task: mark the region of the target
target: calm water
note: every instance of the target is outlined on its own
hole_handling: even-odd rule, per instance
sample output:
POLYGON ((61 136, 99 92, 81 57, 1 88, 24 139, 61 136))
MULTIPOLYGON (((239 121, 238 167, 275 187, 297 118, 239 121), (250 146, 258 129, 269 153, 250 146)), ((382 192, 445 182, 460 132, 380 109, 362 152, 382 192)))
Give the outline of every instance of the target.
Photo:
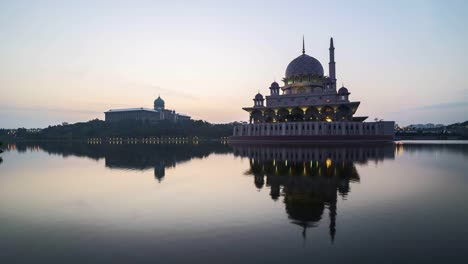
POLYGON ((468 244, 468 142, 406 142, 396 145, 334 146, 231 146, 220 144, 132 144, 128 145, 43 143, 7 145, 0 168, 0 263, 173 263, 177 262, 194 263, 265 263, 306 262, 417 263, 465 263, 468 244))

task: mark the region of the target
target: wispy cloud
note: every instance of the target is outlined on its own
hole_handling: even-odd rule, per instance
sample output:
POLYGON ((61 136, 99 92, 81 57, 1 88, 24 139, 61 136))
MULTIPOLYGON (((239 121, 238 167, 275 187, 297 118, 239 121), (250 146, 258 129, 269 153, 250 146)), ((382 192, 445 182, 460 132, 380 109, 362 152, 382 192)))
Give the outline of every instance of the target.
MULTIPOLYGON (((162 98, 166 95, 176 96, 180 98, 191 99, 197 99, 197 96, 193 95, 193 94, 178 90, 164 88, 158 85, 145 84, 139 83, 128 83, 124 84, 125 89, 132 89, 145 90, 149 91, 149 94, 160 94, 162 98)), ((197 89, 195 88, 191 88, 195 90, 197 89)))
POLYGON ((443 109, 447 109, 463 107, 468 107, 468 101, 462 101, 458 102, 452 102, 436 104, 421 106, 410 109, 411 110, 430 110, 443 109))
POLYGON ((468 101, 459 101, 457 102, 452 102, 442 103, 427 105, 404 109, 399 111, 391 112, 397 114, 397 113, 401 113, 409 111, 417 111, 436 110, 441 110, 452 109, 468 107, 468 101))
POLYGON ((0 108, 0 112, 53 112, 80 114, 102 114, 102 112, 89 110, 77 109, 62 108, 38 107, 27 107, 7 106, 1 106, 0 108))

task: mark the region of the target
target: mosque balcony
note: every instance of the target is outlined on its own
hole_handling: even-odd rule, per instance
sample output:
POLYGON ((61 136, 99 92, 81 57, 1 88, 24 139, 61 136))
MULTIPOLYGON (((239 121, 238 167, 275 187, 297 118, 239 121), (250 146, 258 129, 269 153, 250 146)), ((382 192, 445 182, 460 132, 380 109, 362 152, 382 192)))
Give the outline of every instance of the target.
POLYGON ((283 90, 283 94, 279 95, 274 95, 277 96, 285 97, 292 96, 290 97, 303 96, 308 96, 312 95, 316 96, 327 95, 337 95, 337 93, 335 89, 321 86, 302 86, 298 87, 292 87, 286 88, 283 90))
POLYGON ((298 85, 310 83, 314 84, 318 84, 325 83, 330 81, 330 79, 328 76, 312 75, 296 75, 288 78, 283 78, 282 80, 285 84, 286 86, 295 84, 298 85))
POLYGON ((295 88, 317 86, 323 86, 327 83, 325 81, 321 79, 316 79, 318 80, 304 81, 292 83, 289 83, 285 85, 282 87, 280 88, 284 91, 286 89, 291 88, 295 88))
POLYGON ((254 107, 247 107, 242 108, 249 113, 250 121, 252 123, 260 123, 306 121, 324 121, 328 122, 339 121, 351 121, 360 103, 361 102, 351 102, 349 103, 334 103, 328 104, 306 105, 285 106, 265 107, 260 108, 254 107))
POLYGON ((268 97, 266 99, 266 107, 291 107, 302 106, 321 105, 344 104, 353 103, 348 100, 341 100, 336 94, 332 93, 322 94, 318 95, 306 94, 285 95, 268 97))
POLYGON ((294 105, 287 104, 271 106, 261 106, 243 107, 242 109, 246 111, 252 111, 256 109, 263 110, 271 109, 272 110, 278 110, 283 108, 288 109, 298 108, 302 109, 306 109, 312 107, 319 109, 328 106, 333 108, 337 108, 341 106, 346 106, 350 107, 354 114, 354 112, 356 112, 360 104, 359 100, 354 102, 332 102, 328 103, 324 102, 313 104, 292 104, 294 105))

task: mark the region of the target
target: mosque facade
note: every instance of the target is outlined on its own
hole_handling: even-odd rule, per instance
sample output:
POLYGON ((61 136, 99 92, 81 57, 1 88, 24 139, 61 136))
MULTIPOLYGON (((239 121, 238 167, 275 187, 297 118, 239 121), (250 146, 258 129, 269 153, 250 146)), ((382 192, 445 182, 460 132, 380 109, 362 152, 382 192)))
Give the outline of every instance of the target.
POLYGON ((158 98, 154 101, 154 105, 153 109, 141 107, 139 108, 113 109, 105 112, 105 122, 117 122, 129 120, 134 121, 138 121, 154 123, 163 120, 168 120, 173 122, 190 120, 191 118, 190 116, 174 112, 176 110, 170 110, 165 108, 165 102, 159 95, 158 98))
POLYGON ((335 49, 332 37, 329 48, 328 76, 325 76, 322 64, 315 58, 306 54, 304 40, 302 54, 290 62, 286 69, 282 87, 275 81, 269 87, 270 92, 269 96, 263 96, 260 92, 253 97, 253 106, 242 108, 249 113, 249 124, 235 126, 230 141, 256 140, 260 141, 293 140, 375 140, 381 141, 394 140, 394 121, 363 122, 369 117, 355 115, 361 102, 350 100, 350 90, 343 86, 337 89, 335 49))

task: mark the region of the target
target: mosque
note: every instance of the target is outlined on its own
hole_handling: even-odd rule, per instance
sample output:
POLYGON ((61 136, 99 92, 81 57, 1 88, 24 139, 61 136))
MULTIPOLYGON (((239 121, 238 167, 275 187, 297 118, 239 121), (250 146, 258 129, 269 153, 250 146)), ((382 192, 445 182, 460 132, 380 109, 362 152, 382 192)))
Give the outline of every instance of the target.
POLYGON ((302 54, 290 62, 285 71, 285 76, 281 81, 285 84, 281 86, 275 81, 269 87, 270 95, 265 97, 259 92, 253 99, 253 106, 243 108, 249 115, 249 124, 234 126, 233 136, 228 139, 232 142, 247 141, 253 140, 260 141, 275 141, 279 140, 294 141, 335 140, 349 140, 392 141, 394 137, 394 121, 363 122, 368 116, 354 116, 361 102, 349 100, 350 92, 344 85, 337 90, 336 67, 333 38, 330 39, 328 76, 325 76, 322 64, 315 58, 306 54, 303 40, 302 54))
POLYGON ((118 122, 126 120, 153 122, 157 122, 163 120, 168 120, 173 122, 190 120, 192 118, 187 115, 177 113, 173 110, 165 109, 165 101, 159 96, 154 102, 154 108, 152 109, 140 107, 140 108, 113 109, 105 112, 105 122, 118 122))

